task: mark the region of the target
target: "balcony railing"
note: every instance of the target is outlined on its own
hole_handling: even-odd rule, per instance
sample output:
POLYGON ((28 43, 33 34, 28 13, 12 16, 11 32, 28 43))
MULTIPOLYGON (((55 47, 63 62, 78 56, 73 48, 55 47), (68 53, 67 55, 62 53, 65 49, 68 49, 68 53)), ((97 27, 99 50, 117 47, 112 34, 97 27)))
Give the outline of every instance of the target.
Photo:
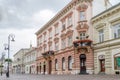
POLYGON ((54 51, 48 51, 43 53, 42 54, 44 58, 49 58, 54 55, 54 51))
POLYGON ((78 47, 79 46, 80 47, 91 46, 92 42, 92 40, 86 39, 84 40, 77 40, 73 42, 74 46, 74 47, 78 47))
POLYGON ((86 39, 84 40, 77 40, 73 42, 75 50, 75 53, 80 53, 78 52, 85 53, 87 52, 88 54, 90 52, 90 48, 92 44, 92 40, 86 39))

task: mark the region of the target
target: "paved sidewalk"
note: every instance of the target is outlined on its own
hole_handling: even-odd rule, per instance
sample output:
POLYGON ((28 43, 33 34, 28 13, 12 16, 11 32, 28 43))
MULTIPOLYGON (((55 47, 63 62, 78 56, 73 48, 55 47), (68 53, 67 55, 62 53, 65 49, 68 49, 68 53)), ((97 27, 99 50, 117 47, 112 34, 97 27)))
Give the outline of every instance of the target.
POLYGON ((36 75, 22 74, 12 74, 11 76, 11 73, 9 79, 8 77, 7 79, 5 74, 2 76, 0 76, 0 80, 120 80, 120 75, 36 75))

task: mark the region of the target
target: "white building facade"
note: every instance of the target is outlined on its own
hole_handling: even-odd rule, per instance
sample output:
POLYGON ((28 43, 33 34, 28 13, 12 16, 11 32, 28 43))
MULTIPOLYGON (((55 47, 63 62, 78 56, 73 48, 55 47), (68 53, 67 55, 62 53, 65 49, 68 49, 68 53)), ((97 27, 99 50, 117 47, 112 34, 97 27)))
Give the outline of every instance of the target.
POLYGON ((25 69, 24 58, 25 53, 28 52, 29 49, 21 49, 14 55, 13 68, 13 72, 16 73, 25 73, 25 69))
POLYGON ((94 73, 97 74, 101 73, 110 74, 120 74, 120 3, 116 5, 103 12, 92 18, 92 21, 94 29, 94 73))
POLYGON ((26 52, 24 57, 25 61, 25 73, 28 74, 36 74, 36 58, 37 50, 36 49, 38 48, 32 47, 31 47, 29 51, 27 53, 26 52))

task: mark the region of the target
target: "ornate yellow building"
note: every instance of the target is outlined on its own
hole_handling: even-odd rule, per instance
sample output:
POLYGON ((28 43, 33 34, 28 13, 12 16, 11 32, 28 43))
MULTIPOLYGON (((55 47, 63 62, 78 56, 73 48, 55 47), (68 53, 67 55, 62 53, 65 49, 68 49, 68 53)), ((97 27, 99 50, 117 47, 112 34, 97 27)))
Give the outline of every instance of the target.
POLYGON ((94 42, 93 40, 94 44, 94 73, 96 74, 100 73, 111 74, 119 74, 120 72, 120 3, 116 5, 101 13, 92 18, 92 21, 94 29, 94 42))

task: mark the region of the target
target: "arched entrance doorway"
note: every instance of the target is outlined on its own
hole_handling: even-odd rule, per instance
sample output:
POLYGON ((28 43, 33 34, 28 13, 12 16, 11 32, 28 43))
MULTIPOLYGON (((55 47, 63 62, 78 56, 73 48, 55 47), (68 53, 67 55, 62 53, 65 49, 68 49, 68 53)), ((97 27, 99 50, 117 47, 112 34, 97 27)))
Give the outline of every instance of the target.
POLYGON ((49 60, 49 65, 48 63, 49 69, 49 74, 51 74, 52 70, 52 62, 53 61, 49 60))
POLYGON ((100 66, 100 72, 105 72, 105 55, 99 55, 98 58, 99 58, 100 66))
POLYGON ((80 58, 80 74, 86 74, 86 55, 85 54, 81 54, 79 58, 80 58))

